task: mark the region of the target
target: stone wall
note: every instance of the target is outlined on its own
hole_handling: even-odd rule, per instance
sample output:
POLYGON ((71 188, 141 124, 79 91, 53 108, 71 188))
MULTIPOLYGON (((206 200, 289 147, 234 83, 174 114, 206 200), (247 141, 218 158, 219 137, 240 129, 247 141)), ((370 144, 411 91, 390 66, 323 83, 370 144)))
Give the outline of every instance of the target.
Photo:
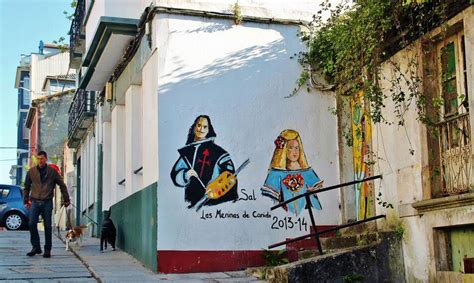
POLYGON ((393 233, 378 233, 379 241, 374 244, 342 250, 337 252, 292 263, 274 268, 267 272, 267 279, 271 282, 352 282, 393 282, 405 282, 405 273, 403 261, 403 252, 400 237, 393 233))

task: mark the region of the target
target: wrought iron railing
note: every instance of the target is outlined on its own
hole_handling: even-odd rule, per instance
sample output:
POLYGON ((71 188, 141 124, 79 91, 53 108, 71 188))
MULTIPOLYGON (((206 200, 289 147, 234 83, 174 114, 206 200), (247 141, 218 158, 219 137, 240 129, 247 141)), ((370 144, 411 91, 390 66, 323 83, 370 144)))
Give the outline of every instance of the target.
POLYGON ((310 197, 315 196, 321 193, 337 189, 346 187, 350 187, 355 184, 371 181, 377 179, 381 179, 383 175, 378 175, 365 178, 365 179, 348 182, 319 189, 315 191, 309 191, 307 192, 279 203, 270 208, 274 210, 280 207, 282 207, 300 198, 305 198, 306 202, 306 208, 310 217, 311 224, 311 228, 312 232, 308 234, 269 245, 268 248, 270 249, 295 242, 301 241, 309 238, 313 238, 316 242, 316 247, 318 248, 319 254, 323 255, 322 243, 321 245, 320 235, 329 233, 337 231, 341 229, 362 224, 368 222, 387 217, 384 215, 379 215, 354 222, 346 224, 339 225, 332 228, 321 230, 318 229, 313 212, 311 206, 311 202, 310 197))
POLYGON ((73 19, 71 25, 69 34, 70 36, 70 52, 74 52, 75 46, 76 48, 77 43, 81 36, 82 35, 81 28, 85 15, 85 1, 83 0, 78 0, 77 3, 73 19))
POLYGON ((84 119, 94 116, 96 111, 95 102, 95 92, 86 91, 82 89, 78 89, 75 94, 74 98, 69 109, 68 134, 69 139, 72 140, 74 139, 74 135, 76 131, 81 129, 81 125, 84 119))
POLYGON ((469 118, 469 113, 465 113, 438 123, 440 154, 440 165, 442 180, 442 193, 449 195, 463 193, 472 190, 473 183, 472 172, 472 159, 471 154, 472 150, 471 145, 471 136, 469 118))

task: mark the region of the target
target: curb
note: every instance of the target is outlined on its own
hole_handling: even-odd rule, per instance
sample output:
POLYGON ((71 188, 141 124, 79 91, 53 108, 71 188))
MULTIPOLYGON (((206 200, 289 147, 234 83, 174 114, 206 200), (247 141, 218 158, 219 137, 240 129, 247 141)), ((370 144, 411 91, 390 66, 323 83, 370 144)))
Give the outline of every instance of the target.
MULTIPOLYGON (((71 251, 87 269, 90 272, 94 279, 96 279, 98 283, 103 283, 96 271, 78 254, 72 247, 69 247, 69 251, 71 251)), ((54 233, 53 233, 59 240, 65 244, 65 240, 62 239, 58 234, 54 233)))

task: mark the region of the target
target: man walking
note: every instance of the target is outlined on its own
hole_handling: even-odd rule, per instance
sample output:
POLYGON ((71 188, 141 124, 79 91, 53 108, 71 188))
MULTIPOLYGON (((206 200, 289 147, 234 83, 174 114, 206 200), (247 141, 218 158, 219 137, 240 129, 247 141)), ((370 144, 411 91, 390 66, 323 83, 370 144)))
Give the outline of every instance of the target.
POLYGON ((26 256, 32 256, 42 253, 40 245, 40 241, 37 226, 39 215, 41 215, 44 221, 45 237, 44 253, 43 257, 48 258, 51 256, 52 238, 52 218, 53 200, 55 186, 59 184, 65 207, 69 206, 70 201, 66 186, 63 181, 59 173, 51 167, 47 165, 47 153, 41 150, 37 155, 38 161, 38 165, 30 169, 26 175, 24 193, 23 199, 26 207, 29 208, 29 219, 30 241, 32 245, 32 249, 26 256))

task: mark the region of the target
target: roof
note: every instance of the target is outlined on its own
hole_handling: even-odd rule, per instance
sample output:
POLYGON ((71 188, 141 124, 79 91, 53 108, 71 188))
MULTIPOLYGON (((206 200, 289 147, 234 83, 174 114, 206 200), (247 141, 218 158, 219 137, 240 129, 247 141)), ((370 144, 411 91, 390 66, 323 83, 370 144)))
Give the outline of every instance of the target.
POLYGON ((44 46, 44 48, 54 48, 58 49, 61 47, 57 44, 51 43, 45 43, 44 46))
POLYGON ((46 87, 46 84, 48 80, 68 81, 75 81, 76 79, 76 74, 69 74, 65 75, 50 75, 46 76, 44 81, 43 83, 42 90, 44 91, 46 87))
POLYGON ((50 99, 63 96, 75 92, 75 89, 71 89, 49 95, 45 95, 43 96, 32 100, 31 103, 32 106, 36 106, 40 103, 43 103, 50 99))
POLYGON ((30 107, 26 118, 25 124, 26 128, 31 129, 31 127, 33 123, 36 112, 36 107, 30 107))
MULTIPOLYGON (((112 74, 112 80, 114 80, 120 76, 138 49, 137 47, 141 44, 141 36, 143 38, 146 20, 156 14, 171 14, 223 19, 235 20, 236 16, 230 12, 225 12, 211 11, 163 6, 162 5, 156 6, 151 5, 145 9, 138 23, 138 29, 136 37, 129 45, 122 57, 122 61, 119 62, 112 74)), ((305 20, 301 20, 277 18, 271 17, 242 15, 241 20, 243 22, 250 22, 266 24, 275 24, 301 26, 301 25, 308 26, 309 22, 305 20)), ((95 68, 95 65, 91 72, 88 69, 81 82, 79 88, 85 89, 95 68)), ((90 62, 89 58, 97 54, 94 49, 90 48, 82 65, 88 66, 90 62)), ((102 17, 106 19, 111 17, 102 17)))
POLYGON ((474 4, 471 0, 433 0, 422 4, 416 12, 405 14, 400 21, 401 22, 400 27, 393 27, 393 29, 387 32, 385 36, 386 42, 384 49, 385 53, 384 60, 388 59, 396 53, 424 35, 427 34, 434 29, 440 26, 446 21, 456 16, 456 15, 474 4), (444 19, 438 16, 417 18, 420 15, 431 10, 438 9, 445 6, 444 11, 444 19), (417 22, 416 28, 411 27, 416 20, 417 22))
MULTIPOLYGON (((157 13, 176 14, 180 15, 199 16, 203 17, 214 18, 235 19, 236 16, 232 13, 228 12, 220 12, 199 10, 191 9, 160 6, 153 7, 153 12, 157 13)), ((252 22, 270 24, 298 25, 306 25, 310 23, 305 20, 299 20, 279 18, 259 16, 252 16, 242 15, 242 22, 252 22)))
POLYGON ((67 80, 75 80, 76 78, 76 74, 69 74, 65 75, 50 75, 46 76, 47 80, 48 78, 50 79, 67 80))

